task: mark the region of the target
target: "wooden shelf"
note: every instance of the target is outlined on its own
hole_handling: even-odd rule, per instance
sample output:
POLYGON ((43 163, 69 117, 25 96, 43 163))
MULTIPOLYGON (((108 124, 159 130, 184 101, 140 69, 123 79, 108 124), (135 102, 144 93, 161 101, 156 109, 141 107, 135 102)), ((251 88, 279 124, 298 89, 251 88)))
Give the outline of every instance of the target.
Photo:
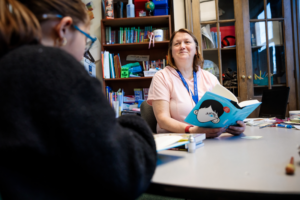
POLYGON ((217 51, 219 49, 217 48, 213 48, 209 49, 203 49, 203 51, 217 51))
MULTIPOLYGON (((272 19, 268 18, 267 21, 284 21, 284 18, 270 18, 272 19)), ((265 19, 250 19, 250 22, 264 22, 267 20, 265 19)))
POLYGON ((144 17, 126 18, 107 19, 103 19, 102 22, 105 26, 117 27, 130 26, 154 26, 152 25, 159 26, 165 26, 169 27, 169 15, 164 15, 160 16, 152 16, 144 17))
POLYGON ((215 24, 219 22, 220 23, 229 23, 237 21, 234 19, 227 19, 225 20, 221 20, 215 21, 217 20, 207 21, 201 21, 200 23, 201 25, 204 24, 202 25, 211 24, 215 24))
POLYGON ((117 78, 107 79, 103 79, 107 82, 116 81, 126 81, 124 82, 129 81, 139 81, 150 80, 153 78, 151 77, 131 77, 129 78, 117 78))
MULTIPOLYGON (((116 44, 105 44, 102 46, 106 49, 105 50, 111 51, 109 50, 131 50, 142 49, 147 50, 149 46, 149 42, 143 42, 139 43, 134 43, 116 44)), ((155 42, 154 46, 153 48, 153 43, 151 43, 150 49, 155 49, 168 48, 169 42, 170 41, 162 41, 160 42, 155 42)))
MULTIPOLYGON (((106 32, 106 27, 111 27, 111 31, 116 31, 116 34, 120 29, 120 27, 139 27, 143 30, 145 26, 152 26, 152 28, 165 28, 169 29, 167 38, 170 38, 172 33, 171 20, 171 15, 164 15, 162 16, 151 16, 143 17, 127 18, 105 19, 101 19, 101 51, 107 51, 112 54, 119 54, 121 63, 122 66, 128 63, 127 58, 128 55, 148 55, 150 60, 161 60, 166 58, 164 57, 168 54, 169 40, 154 43, 154 48, 152 43, 149 50, 149 42, 134 43, 114 44, 106 44, 105 40, 106 32)), ((130 78, 125 78, 103 79, 103 87, 109 86, 113 91, 117 91, 120 88, 122 88, 126 95, 134 95, 134 88, 149 88, 153 77, 132 77, 130 78)))
MULTIPOLYGON (((232 47, 228 48, 221 48, 222 52, 224 50, 236 50, 236 47, 232 47)), ((219 49, 217 48, 213 48, 209 49, 203 49, 203 51, 216 51, 219 49)))
MULTIPOLYGON (((274 84, 270 86, 274 87, 282 87, 287 85, 285 84, 274 84)), ((268 87, 268 85, 261 86, 257 85, 254 85, 255 88, 266 87, 268 87)))
MULTIPOLYGON (((264 47, 266 47, 266 45, 261 45, 259 46, 251 46, 252 49, 258 49, 264 47)), ((278 47, 283 46, 285 45, 275 45, 275 47, 278 47)), ((268 46, 271 47, 273 46, 268 46)))
POLYGON ((229 87, 224 86, 225 88, 230 89, 237 89, 239 87, 235 86, 227 86, 229 87))
POLYGON ((221 48, 222 52, 224 50, 236 50, 236 47, 231 47, 227 48, 221 48))
POLYGON ((108 79, 104 79, 105 86, 110 86, 114 92, 121 88, 125 93, 127 95, 134 95, 134 88, 149 88, 152 80, 152 77, 133 77, 131 78, 122 78, 108 79))

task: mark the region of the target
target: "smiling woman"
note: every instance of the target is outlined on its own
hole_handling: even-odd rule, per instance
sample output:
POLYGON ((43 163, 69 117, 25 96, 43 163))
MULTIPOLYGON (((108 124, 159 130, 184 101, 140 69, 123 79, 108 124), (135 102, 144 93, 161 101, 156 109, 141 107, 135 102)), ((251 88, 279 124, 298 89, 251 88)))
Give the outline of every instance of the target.
POLYGON ((170 132, 179 133, 206 133, 207 138, 217 137, 225 131, 236 135, 242 133, 245 129, 245 124, 242 122, 237 122, 241 127, 232 127, 232 126, 225 130, 225 128, 208 128, 194 127, 183 121, 206 91, 210 91, 216 85, 220 83, 215 76, 209 72, 202 69, 203 63, 203 59, 199 49, 198 42, 193 33, 186 29, 180 29, 173 34, 170 40, 168 54, 168 61, 170 65, 164 69, 156 73, 152 80, 149 92, 147 103, 152 106, 158 123, 157 128, 158 133, 170 132))
POLYGON ((191 62, 192 61, 193 70, 198 72, 198 67, 201 66, 202 68, 204 60, 199 50, 198 42, 196 38, 189 30, 185 29, 180 29, 180 30, 174 33, 171 37, 169 45, 168 55, 168 59, 170 66, 177 70, 178 65, 182 63, 178 60, 176 64, 174 59, 181 58, 176 56, 178 55, 173 55, 173 52, 177 53, 183 52, 190 53, 190 58, 185 61, 191 62), (188 52, 192 50, 192 53, 188 52))

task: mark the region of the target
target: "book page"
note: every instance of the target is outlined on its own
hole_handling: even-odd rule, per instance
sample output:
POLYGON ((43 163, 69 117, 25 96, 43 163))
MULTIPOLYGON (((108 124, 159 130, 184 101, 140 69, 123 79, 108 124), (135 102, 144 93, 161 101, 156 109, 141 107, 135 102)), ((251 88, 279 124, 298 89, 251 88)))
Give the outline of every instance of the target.
POLYGON ((234 94, 226 88, 223 86, 219 84, 217 84, 210 92, 217 94, 233 101, 238 102, 238 100, 234 94))
POLYGON ((210 32, 210 26, 209 24, 207 25, 202 27, 201 29, 202 35, 206 37, 212 45, 212 48, 215 48, 215 46, 214 42, 212 38, 212 36, 210 32))
POLYGON ((241 107, 241 108, 246 106, 258 103, 260 102, 257 100, 245 100, 247 101, 243 101, 237 104, 241 107))
POLYGON ((163 134, 158 134, 154 135, 154 138, 163 137, 169 137, 178 136, 182 137, 178 142, 188 141, 190 135, 192 135, 194 138, 196 142, 197 143, 206 139, 206 134, 204 133, 191 134, 181 133, 161 133, 163 134))
POLYGON ((163 149, 166 147, 167 147, 172 144, 177 142, 183 138, 182 136, 159 136, 159 134, 155 135, 154 136, 155 141, 156 145, 156 149, 158 150, 163 149))

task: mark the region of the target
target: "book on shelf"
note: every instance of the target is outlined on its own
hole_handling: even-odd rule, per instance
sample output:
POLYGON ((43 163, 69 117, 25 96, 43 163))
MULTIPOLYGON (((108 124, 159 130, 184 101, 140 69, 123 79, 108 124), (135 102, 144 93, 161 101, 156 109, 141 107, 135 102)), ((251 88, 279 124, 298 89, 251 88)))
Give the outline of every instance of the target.
POLYGON ((114 30, 115 31, 111 31, 111 44, 116 44, 117 43, 116 38, 116 31, 114 30))
POLYGON ((105 27, 105 44, 109 44, 109 39, 108 38, 110 33, 109 32, 109 27, 105 27))
POLYGON ((215 42, 212 35, 215 35, 211 33, 210 29, 210 25, 208 23, 207 25, 202 27, 201 30, 202 36, 205 46, 207 49, 210 48, 215 48, 215 42))
POLYGON ((103 73, 103 77, 104 79, 115 78, 120 78, 121 72, 121 62, 119 54, 115 55, 110 53, 107 51, 102 51, 101 54, 103 73))
POLYGON ((187 145, 185 145, 189 143, 189 137, 191 134, 194 138, 196 143, 196 149, 204 145, 203 140, 207 139, 205 134, 194 134, 174 133, 167 133, 165 134, 154 134, 155 144, 156 142, 156 148, 157 152, 164 150, 170 149, 171 150, 186 150, 187 152, 187 145))
POLYGON ((106 19, 114 19, 114 13, 113 4, 113 0, 105 0, 105 13, 106 19))
POLYGON ((148 99, 149 88, 143 88, 143 97, 145 101, 148 99))
POLYGON ((108 79, 110 78, 110 74, 109 61, 109 52, 107 51, 103 51, 105 52, 100 52, 104 55, 102 56, 103 60, 103 65, 102 65, 104 73, 103 74, 103 78, 108 79))
POLYGON ((118 63, 118 57, 116 54, 114 57, 113 55, 113 59, 114 63, 113 61, 114 64, 115 78, 119 78, 119 74, 118 63))
POLYGON ((105 7, 105 0, 102 0, 102 4, 101 2, 102 6, 101 5, 102 8, 102 18, 105 19, 106 18, 105 7))
POLYGON ((211 91, 207 91, 192 110, 189 114, 184 121, 190 124, 201 127, 214 128, 219 128, 226 127, 233 125, 237 125, 236 122, 240 120, 242 121, 252 113, 252 112, 262 103, 256 100, 250 100, 244 101, 239 103, 235 95, 226 88, 219 84, 217 84, 211 91))
POLYGON ((102 50, 100 54, 101 54, 101 59, 102 71, 103 79, 104 77, 104 72, 105 74, 104 69, 104 54, 102 50))
MULTIPOLYGON (((152 26, 146 26, 143 28, 137 27, 120 27, 116 29, 112 30, 112 27, 108 26, 106 27, 105 28, 105 44, 116 44, 135 43, 145 42, 148 38, 148 32, 152 32, 153 31, 152 26)), ((169 31, 167 27, 162 27, 163 33, 163 40, 168 40, 168 35, 169 31)))
POLYGON ((116 117, 118 117, 120 116, 122 111, 123 111, 124 91, 120 89, 116 92, 113 91, 110 86, 106 86, 106 96, 109 103, 114 109, 116 114, 116 117))
POLYGON ((134 88, 134 90, 135 102, 137 102, 142 99, 143 99, 143 93, 142 88, 134 88))
POLYGON ((109 54, 109 64, 110 74, 111 78, 115 78, 115 74, 114 67, 112 66, 114 66, 112 57, 114 56, 111 54, 109 54))
MULTIPOLYGON (((115 54, 112 54, 108 51, 101 51, 101 58, 103 77, 104 79, 117 78, 141 77, 147 77, 152 76, 155 74, 153 73, 146 73, 152 70, 149 69, 155 69, 155 71, 162 69, 166 66, 166 59, 162 59, 149 61, 142 61, 133 63, 129 63, 122 66, 120 56, 119 54, 113 55, 115 54)), ((142 57, 142 55, 136 55, 136 57, 138 56, 142 57)), ((132 54, 131 57, 135 57, 132 54)), ((134 60, 129 60, 132 61, 134 60)))
POLYGON ((116 17, 119 18, 123 18, 123 7, 124 3, 119 1, 118 3, 117 1, 117 6, 116 17))

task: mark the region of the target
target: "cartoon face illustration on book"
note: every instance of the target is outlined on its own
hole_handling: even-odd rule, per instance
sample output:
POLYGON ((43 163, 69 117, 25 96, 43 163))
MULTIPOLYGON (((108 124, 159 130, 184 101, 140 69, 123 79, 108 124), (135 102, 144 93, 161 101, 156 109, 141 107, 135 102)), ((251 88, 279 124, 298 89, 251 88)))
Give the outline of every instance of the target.
POLYGON ((215 100, 204 100, 197 111, 196 109, 193 113, 197 115, 197 119, 198 121, 203 123, 211 121, 211 122, 215 123, 219 123, 221 115, 225 112, 229 112, 228 107, 223 107, 222 104, 215 100))

